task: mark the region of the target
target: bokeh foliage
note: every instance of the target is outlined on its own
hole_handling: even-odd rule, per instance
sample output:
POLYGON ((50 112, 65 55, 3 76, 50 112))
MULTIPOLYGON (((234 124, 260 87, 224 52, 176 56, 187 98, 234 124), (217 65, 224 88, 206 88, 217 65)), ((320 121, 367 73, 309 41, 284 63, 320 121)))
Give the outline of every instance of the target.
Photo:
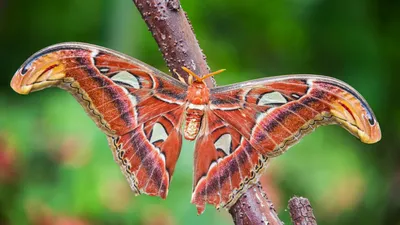
MULTIPOLYGON (((226 68, 227 72, 216 77, 219 85, 273 75, 300 73, 324 74, 344 80, 361 92, 374 110, 383 131, 383 141, 374 145, 365 145, 337 126, 319 128, 281 157, 272 160, 262 182, 279 210, 280 217, 288 224, 287 200, 295 194, 310 198, 320 224, 400 224, 400 138, 400 113, 398 87, 400 67, 400 2, 369 0, 268 0, 231 1, 227 0, 180 0, 192 23, 197 37, 213 69, 226 68)), ((163 70, 167 70, 155 43, 132 2, 128 0, 76 0, 64 1, 42 0, 1 0, 0 5, 0 66, 3 70, 0 86, 0 224, 60 224, 64 222, 72 224, 231 224, 230 216, 223 210, 219 212, 209 205, 203 215, 197 217, 194 205, 190 205, 193 157, 193 144, 185 142, 167 200, 145 196, 133 197, 123 176, 114 162, 105 138, 72 97, 64 91, 54 89, 38 92, 28 96, 19 96, 10 89, 9 83, 13 74, 23 61, 36 51, 51 44, 67 41, 89 42, 121 51, 163 70)))

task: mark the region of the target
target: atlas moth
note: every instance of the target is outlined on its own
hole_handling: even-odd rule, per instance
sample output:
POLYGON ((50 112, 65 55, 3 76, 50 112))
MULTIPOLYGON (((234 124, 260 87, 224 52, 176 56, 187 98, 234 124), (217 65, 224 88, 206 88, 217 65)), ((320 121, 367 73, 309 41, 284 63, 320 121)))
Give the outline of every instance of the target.
POLYGON ((120 167, 134 193, 166 198, 169 186, 182 145, 182 132, 185 139, 195 141, 192 203, 196 205, 199 215, 204 211, 206 202, 218 207, 229 208, 261 175, 269 158, 280 155, 306 134, 314 130, 318 126, 328 124, 339 124, 365 143, 375 143, 381 139, 380 127, 372 111, 362 96, 346 83, 330 77, 311 75, 290 75, 258 79, 221 87, 209 88, 204 84, 204 78, 215 75, 214 73, 201 77, 184 67, 191 77, 188 83, 173 78, 142 62, 123 54, 98 46, 81 43, 60 43, 46 48, 36 53, 27 60, 16 73, 11 82, 11 87, 20 94, 26 94, 49 87, 57 87, 67 90, 80 102, 86 112, 106 135, 115 160, 120 167))

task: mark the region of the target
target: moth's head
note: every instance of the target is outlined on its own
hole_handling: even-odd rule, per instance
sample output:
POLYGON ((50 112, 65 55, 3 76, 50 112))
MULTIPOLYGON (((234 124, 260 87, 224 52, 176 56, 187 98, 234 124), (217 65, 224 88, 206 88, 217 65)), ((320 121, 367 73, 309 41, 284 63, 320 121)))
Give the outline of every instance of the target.
POLYGON ((189 85, 195 84, 198 83, 204 84, 204 80, 209 77, 211 77, 223 72, 226 69, 221 69, 217 71, 207 74, 201 77, 199 76, 195 73, 189 69, 185 67, 182 67, 183 70, 189 74, 189 78, 188 81, 189 85))
POLYGON ((59 60, 59 52, 50 52, 46 49, 45 49, 33 55, 17 70, 12 79, 10 84, 13 90, 20 94, 28 94, 31 92, 43 89, 47 87, 53 86, 59 84, 64 76, 65 78, 64 67, 59 60))

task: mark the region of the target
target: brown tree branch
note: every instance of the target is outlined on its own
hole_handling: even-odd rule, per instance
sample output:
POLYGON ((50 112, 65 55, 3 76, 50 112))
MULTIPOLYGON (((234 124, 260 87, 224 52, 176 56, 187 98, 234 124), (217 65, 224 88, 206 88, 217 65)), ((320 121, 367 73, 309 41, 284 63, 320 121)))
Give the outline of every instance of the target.
MULTIPOLYGON (((181 8, 179 0, 171 0, 167 1, 163 0, 133 0, 138 9, 157 43, 165 61, 170 71, 174 71, 174 70, 187 80, 187 73, 180 68, 184 66, 190 69, 197 74, 202 75, 209 73, 209 68, 206 62, 206 58, 201 49, 195 36, 191 25, 187 19, 185 13, 181 8)), ((214 78, 206 79, 207 86, 211 87, 215 86, 214 78)), ((176 73, 171 74, 177 79, 176 73)))
POLYGON ((257 183, 239 198, 237 202, 231 207, 229 211, 232 216, 234 221, 236 225, 255 224, 264 224, 277 225, 283 225, 283 224, 278 217, 274 207, 272 201, 269 200, 267 196, 263 191, 260 183, 257 183))
MULTIPOLYGON (((186 81, 189 75, 181 69, 182 65, 188 68, 201 76, 210 72, 205 56, 202 51, 194 34, 193 29, 180 4, 179 0, 133 0, 157 43, 165 61, 170 71, 177 71, 186 81)), ((246 192, 229 211, 233 218, 235 224, 264 224, 268 222, 275 225, 283 224, 278 217, 272 203, 263 192, 260 184, 255 185, 246 192)), ((207 87, 213 87, 216 85, 212 77, 206 80, 207 87)), ((177 78, 176 73, 171 74, 177 78)))
POLYGON ((294 197, 289 200, 289 209, 293 225, 317 225, 317 223, 315 217, 313 213, 313 210, 310 203, 308 199, 301 197, 294 197))

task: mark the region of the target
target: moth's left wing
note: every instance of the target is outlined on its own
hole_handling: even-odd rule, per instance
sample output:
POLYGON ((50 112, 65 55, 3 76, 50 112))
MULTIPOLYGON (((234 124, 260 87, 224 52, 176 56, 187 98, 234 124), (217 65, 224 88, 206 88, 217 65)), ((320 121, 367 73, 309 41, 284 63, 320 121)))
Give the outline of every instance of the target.
POLYGON ((108 136, 109 144, 113 151, 114 159, 120 166, 134 192, 138 194, 145 194, 159 196, 163 198, 167 196, 168 188, 181 148, 182 139, 180 131, 187 89, 187 85, 167 75, 140 61, 115 51, 98 46, 82 43, 60 43, 46 48, 36 53, 27 60, 16 73, 11 82, 11 86, 16 92, 24 94, 50 87, 58 87, 66 90, 73 95, 100 129, 108 136))
POLYGON ((200 214, 203 210, 205 203, 227 207, 231 206, 258 176, 268 157, 273 157, 281 154, 305 135, 320 125, 336 123, 348 130, 363 142, 372 143, 379 141, 381 136, 379 125, 371 109, 361 95, 348 85, 341 81, 327 77, 311 75, 292 75, 257 80, 211 89, 210 105, 207 110, 203 130, 197 141, 195 152, 195 177, 192 201, 198 208, 200 214), (221 136, 215 127, 223 127, 225 136, 221 136), (219 148, 230 149, 222 154, 219 148), (202 155, 206 152, 206 156, 202 155))

